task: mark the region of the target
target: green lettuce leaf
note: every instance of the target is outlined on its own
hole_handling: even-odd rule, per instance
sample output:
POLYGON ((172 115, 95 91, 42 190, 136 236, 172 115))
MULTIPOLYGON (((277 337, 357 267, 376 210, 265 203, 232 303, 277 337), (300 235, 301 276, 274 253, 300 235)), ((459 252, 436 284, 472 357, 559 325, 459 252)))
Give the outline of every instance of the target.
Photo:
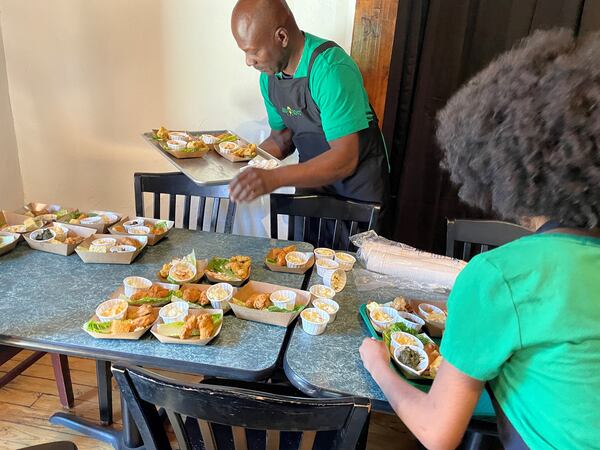
POLYGON ((298 305, 292 310, 281 308, 275 306, 271 306, 266 309, 270 312, 283 313, 297 312, 303 309, 305 305, 298 305))
POLYGON ((208 262, 207 270, 225 275, 233 279, 239 279, 231 269, 225 267, 229 262, 229 258, 220 258, 214 257, 208 262))
POLYGON ((84 324, 84 328, 86 331, 105 334, 110 334, 110 330, 112 323, 113 322, 104 322, 92 321, 90 320, 84 324))

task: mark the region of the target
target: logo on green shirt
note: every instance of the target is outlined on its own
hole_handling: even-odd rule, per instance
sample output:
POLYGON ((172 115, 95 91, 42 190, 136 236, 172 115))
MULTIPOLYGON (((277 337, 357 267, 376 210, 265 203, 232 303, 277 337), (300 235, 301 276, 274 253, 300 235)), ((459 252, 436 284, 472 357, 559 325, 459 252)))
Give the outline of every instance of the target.
POLYGON ((287 115, 290 117, 298 117, 302 115, 302 111, 301 110, 293 109, 292 107, 288 106, 286 107, 282 107, 281 109, 282 113, 287 115))

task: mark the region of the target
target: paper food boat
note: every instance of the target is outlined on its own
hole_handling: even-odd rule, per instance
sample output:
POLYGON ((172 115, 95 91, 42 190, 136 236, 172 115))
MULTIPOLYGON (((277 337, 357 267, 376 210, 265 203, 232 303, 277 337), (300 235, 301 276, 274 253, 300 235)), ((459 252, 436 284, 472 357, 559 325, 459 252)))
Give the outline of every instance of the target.
POLYGON ((221 331, 223 324, 223 310, 219 309, 190 309, 188 313, 192 315, 213 314, 221 314, 221 321, 215 333, 210 337, 205 339, 201 339, 198 337, 194 337, 186 339, 182 339, 161 335, 157 330, 159 325, 163 323, 162 319, 160 317, 154 324, 151 329, 151 333, 162 343, 171 344, 194 345, 206 345, 216 337, 221 331))
POLYGON ((148 245, 153 246, 168 235, 172 228, 174 227, 175 223, 174 221, 165 220, 140 217, 134 217, 133 219, 129 218, 125 218, 118 222, 108 229, 109 233, 115 235, 119 235, 131 237, 138 236, 146 236, 148 239, 148 245), (167 231, 162 234, 153 234, 151 233, 146 235, 130 234, 126 230, 118 231, 114 228, 121 227, 126 222, 130 220, 135 220, 140 219, 147 223, 154 225, 159 222, 165 222, 167 226, 167 231))
MULTIPOLYGON (((313 266, 315 262, 314 253, 310 252, 310 256, 308 262, 304 266, 296 268, 290 268, 286 266, 281 266, 274 264, 270 262, 265 258, 265 264, 271 271, 278 272, 297 274, 304 274, 313 266)), ((302 252, 304 253, 309 254, 309 252, 302 252)))
MULTIPOLYGON (((197 270, 196 275, 193 280, 189 283, 195 283, 201 279, 202 279, 205 273, 206 268, 208 264, 208 260, 205 259, 201 260, 196 260, 196 268, 197 270)), ((166 278, 161 276, 159 271, 156 275, 159 280, 166 283, 171 283, 166 278)), ((177 284, 186 285, 187 283, 174 283, 177 284)))
POLYGON ((0 240, 3 240, 3 238, 7 238, 7 240, 13 239, 11 240, 13 241, 3 245, 0 245, 0 256, 5 254, 9 252, 15 248, 19 241, 21 236, 16 233, 4 232, 0 231, 0 240))
MULTIPOLYGON (((141 338, 145 333, 155 325, 158 319, 158 310, 161 308, 153 308, 155 311, 157 316, 157 320, 156 320, 148 326, 140 330, 134 331, 135 332, 109 334, 94 332, 86 330, 84 325, 82 329, 91 336, 97 339, 106 339, 137 340, 141 338)), ((99 321, 99 318, 94 314, 90 319, 90 321, 99 321)), ((128 306, 128 314, 130 310, 137 310, 138 306, 128 306)))
MULTIPOLYGON (((258 310, 250 308, 231 302, 231 307, 236 317, 243 319, 277 326, 286 327, 292 323, 300 313, 302 309, 292 312, 287 313, 281 312, 270 312, 266 310, 258 310)), ((278 290, 291 290, 297 294, 296 302, 296 306, 301 305, 304 307, 309 303, 311 294, 309 292, 277 285, 261 282, 251 281, 238 291, 234 298, 243 302, 249 298, 252 294, 270 294, 278 290)))
POLYGON ((76 247, 75 250, 84 263, 107 264, 131 264, 148 244, 148 238, 145 236, 131 235, 127 235, 127 237, 137 240, 141 245, 138 249, 133 252, 121 253, 98 253, 89 251, 89 247, 94 240, 104 238, 117 238, 117 245, 119 245, 119 238, 108 234, 93 234, 76 247))
MULTIPOLYGON (((202 292, 207 290, 213 285, 203 284, 183 284, 180 288, 193 289, 198 290, 202 292)), ((208 305, 204 306, 199 305, 192 302, 188 302, 190 309, 211 309, 212 307, 210 303, 208 305)), ((231 310, 231 306, 228 301, 227 307, 223 308, 223 313, 225 314, 231 310)), ((234 298, 238 290, 235 286, 233 289, 234 298)), ((177 301, 187 301, 182 299, 177 299, 177 301)))
MULTIPOLYGON (((65 256, 71 255, 79 244, 54 243, 50 242, 40 242, 30 238, 30 233, 24 234, 24 238, 31 249, 50 253, 65 256)), ((85 238, 84 241, 95 234, 95 230, 79 226, 66 224, 60 224, 60 226, 67 229, 68 233, 67 237, 72 237, 76 236, 85 238)), ((52 226, 44 228, 52 228, 52 226)))
POLYGON ((29 216, 22 215, 6 211, 3 210, 0 214, 0 231, 3 231, 11 233, 18 234, 21 238, 21 235, 28 234, 42 227, 48 222, 43 220, 39 220, 39 226, 34 227, 24 232, 13 232, 2 228, 9 226, 22 225, 25 221, 35 219, 29 216))
MULTIPOLYGON (((89 213, 98 214, 96 215, 108 214, 113 215, 117 217, 117 219, 109 223, 105 223, 102 219, 99 223, 93 223, 87 224, 83 223, 73 224, 78 226, 87 228, 95 230, 97 233, 104 234, 107 232, 108 228, 112 226, 122 220, 126 221, 127 217, 115 212, 94 210, 95 211, 89 211, 89 213)), ((62 224, 70 224, 70 221, 68 220, 68 216, 64 216, 56 221, 62 224)), ((85 214, 87 212, 81 212, 85 214)))

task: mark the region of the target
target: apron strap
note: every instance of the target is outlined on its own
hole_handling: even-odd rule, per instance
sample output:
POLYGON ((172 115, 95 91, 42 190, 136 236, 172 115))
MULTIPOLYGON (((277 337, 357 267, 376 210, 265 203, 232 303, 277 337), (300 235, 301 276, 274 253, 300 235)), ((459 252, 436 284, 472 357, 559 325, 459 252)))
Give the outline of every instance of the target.
POLYGON ((310 78, 310 76, 314 62, 317 56, 318 56, 323 53, 330 48, 338 47, 340 46, 336 43, 332 41, 327 41, 317 47, 313 52, 310 59, 307 71, 307 77, 310 78))

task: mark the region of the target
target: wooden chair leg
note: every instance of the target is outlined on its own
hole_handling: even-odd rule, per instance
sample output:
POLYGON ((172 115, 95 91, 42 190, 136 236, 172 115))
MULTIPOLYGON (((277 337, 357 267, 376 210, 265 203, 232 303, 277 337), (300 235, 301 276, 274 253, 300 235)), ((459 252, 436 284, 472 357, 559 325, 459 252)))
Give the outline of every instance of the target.
MULTIPOLYGON (((36 362, 38 360, 46 354, 42 352, 35 352, 17 365, 0 378, 0 388, 7 384, 36 362)), ((15 354, 19 352, 17 351, 15 354)))
POLYGON ((71 408, 74 404, 74 398, 72 385, 69 368, 68 359, 66 355, 51 353, 51 359, 58 392, 61 405, 65 408, 71 408))

